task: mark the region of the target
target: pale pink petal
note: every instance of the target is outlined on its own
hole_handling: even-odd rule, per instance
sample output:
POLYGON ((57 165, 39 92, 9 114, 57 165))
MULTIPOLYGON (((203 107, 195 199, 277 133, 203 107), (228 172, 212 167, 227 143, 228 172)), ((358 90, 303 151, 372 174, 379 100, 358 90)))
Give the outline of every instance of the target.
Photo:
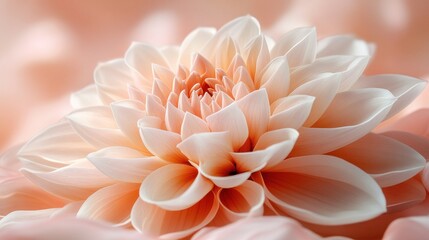
POLYGON ((59 217, 39 219, 39 218, 33 220, 25 219, 26 221, 11 225, 4 229, 0 230, 0 239, 17 240, 29 239, 34 240, 77 240, 92 240, 96 239, 109 240, 143 240, 155 240, 155 237, 147 235, 143 235, 137 232, 108 225, 104 223, 83 219, 79 219, 70 216, 66 217, 59 217))
POLYGON ((322 238, 305 228, 293 219, 279 216, 265 216, 263 217, 246 218, 225 226, 217 228, 204 228, 193 236, 192 240, 216 240, 220 239, 241 240, 250 240, 261 239, 280 240, 291 239, 320 240, 322 238))
POLYGON ((71 94, 70 101, 71 106, 75 109, 93 106, 96 106, 103 105, 99 96, 97 92, 96 85, 92 84, 78 91, 71 94))
POLYGON ((205 121, 189 112, 186 112, 184 116, 183 121, 180 132, 181 132, 181 136, 182 140, 183 140, 197 133, 210 132, 210 130, 205 121))
POLYGON ((143 76, 145 83, 143 84, 148 84, 151 86, 153 74, 152 76, 152 65, 155 64, 162 66, 168 66, 167 60, 163 56, 158 49, 146 44, 137 42, 133 42, 131 46, 130 46, 125 54, 125 59, 126 64, 133 68, 143 76))
POLYGON ((261 77, 256 80, 256 87, 261 88, 265 88, 267 92, 268 97, 271 104, 278 99, 287 96, 289 89, 290 80, 289 71, 288 61, 287 57, 277 57, 270 62, 266 67, 263 72, 261 77))
MULTIPOLYGON (((180 52, 180 48, 179 46, 175 46, 169 45, 171 46, 165 46, 160 48, 160 51, 162 55, 163 55, 167 62, 168 66, 170 66, 171 69, 177 69, 179 65, 178 66, 179 62, 178 61, 180 52)), ((166 85, 170 87, 173 85, 166 85)))
POLYGON ((396 212, 407 209, 424 201, 426 197, 426 190, 422 183, 414 178, 413 178, 399 184, 389 187, 383 188, 383 192, 386 198, 387 206, 387 212, 396 212))
POLYGON ((429 108, 423 108, 406 115, 398 120, 387 126, 377 130, 378 132, 385 131, 401 131, 411 133, 416 135, 421 136, 427 139, 429 138, 429 124, 428 126, 429 118, 429 108))
POLYGON ((400 218, 394 221, 390 224, 383 236, 383 240, 400 240, 404 239, 411 240, 418 240, 425 239, 428 234, 429 230, 429 216, 417 216, 415 217, 400 218))
POLYGON ((429 193, 429 164, 426 164, 426 165, 424 169, 421 174, 421 178, 424 186, 429 193))
POLYGON ((249 135, 249 130, 247 125, 245 116, 236 103, 234 103, 207 117, 206 120, 209 127, 213 132, 221 132, 225 131, 229 133, 233 146, 234 150, 238 150, 246 141, 249 135))
MULTIPOLYGON (((18 153, 22 147, 22 144, 11 147, 0 155, 0 169, 4 169, 9 171, 16 172, 22 167, 22 164, 18 157, 18 153)), ((0 176, 2 176, 1 173, 0 176)))
POLYGON ((274 58, 278 56, 286 56, 288 60, 290 68, 296 67, 300 65, 310 64, 315 60, 316 52, 316 47, 317 41, 316 30, 313 26, 313 28, 297 28, 288 32, 283 36, 278 41, 271 51, 271 57, 274 58))
POLYGON ((221 188, 231 188, 236 187, 242 184, 247 180, 248 180, 251 175, 251 172, 246 172, 236 173, 236 169, 230 172, 226 172, 230 175, 223 176, 219 176, 214 174, 209 173, 212 169, 213 168, 206 167, 203 164, 199 169, 203 176, 204 176, 209 179, 217 186, 221 188))
POLYGON ((219 208, 219 204, 212 192, 209 192, 206 196, 197 203, 189 208, 181 211, 168 211, 151 204, 145 202, 140 199, 137 200, 132 210, 131 215, 132 224, 134 228, 144 233, 159 236, 163 239, 179 239, 190 235, 194 232, 200 229, 209 223, 214 217, 219 208), (182 220, 186 217, 186 221, 182 220), (188 216, 194 216, 191 218, 188 216))
POLYGON ((182 123, 184 120, 185 112, 179 109, 175 106, 172 103, 168 102, 166 108, 165 119, 165 123, 167 130, 177 133, 181 134, 181 129, 182 123))
POLYGON ((154 155, 166 161, 171 162, 187 162, 186 158, 180 151, 176 146, 181 142, 181 136, 176 133, 158 129, 156 128, 145 127, 140 129, 140 133, 144 144, 149 151, 154 155))
POLYGON ((128 85, 134 82, 133 78, 134 78, 130 69, 126 64, 122 58, 114 60, 99 64, 94 71, 94 78, 97 90, 99 97, 104 104, 108 104, 115 101, 126 99, 128 98, 128 85))
POLYGON ((92 153, 87 156, 88 160, 101 172, 107 176, 117 180, 132 183, 141 183, 143 179, 153 171, 167 164, 167 162, 163 161, 157 157, 153 156, 146 156, 137 150, 125 147, 115 146, 117 147, 108 147, 92 153))
POLYGON ((386 118, 389 118, 397 113, 407 106, 422 92, 425 87, 427 83, 426 81, 414 78, 408 76, 391 74, 385 74, 381 75, 376 75, 364 77, 360 78, 352 88, 381 88, 389 90, 397 99, 391 110, 386 118))
POLYGON ((163 209, 173 211, 183 210, 188 208, 200 201, 213 187, 213 183, 201 175, 193 166, 181 164, 170 164, 156 170, 147 177, 144 180, 140 188, 140 198, 147 203, 154 204, 163 209))
POLYGON ((215 52, 214 65, 219 67, 221 69, 228 69, 229 67, 233 62, 234 58, 239 52, 239 48, 231 37, 226 37, 217 47, 215 52))
POLYGON ((30 211, 23 210, 15 211, 0 219, 0 231, 2 231, 11 227, 12 227, 18 223, 40 219, 46 219, 53 215, 53 214, 59 210, 59 208, 48 208, 50 209, 36 210, 28 210, 30 211))
POLYGON ((179 61, 179 63, 189 68, 191 64, 192 57, 194 53, 198 53, 213 36, 216 32, 216 29, 212 28, 197 28, 197 29, 193 31, 189 34, 187 36, 183 41, 180 48, 179 61))
POLYGON ((308 128, 304 127, 299 130, 300 136, 294 149, 293 154, 297 155, 325 153, 335 150, 351 143, 364 136, 382 121, 388 113, 395 100, 391 93, 386 90, 380 89, 370 88, 368 89, 360 89, 339 93, 334 99, 329 107, 321 118, 314 124, 312 128, 308 128))
POLYGON ((312 110, 313 104, 315 101, 315 97, 311 96, 303 95, 293 95, 278 100, 271 105, 271 114, 268 127, 269 131, 285 128, 290 128, 299 129, 304 123, 308 118, 312 110))
POLYGON ((317 57, 324 57, 334 55, 343 55, 366 56, 371 56, 373 51, 373 45, 349 35, 341 35, 337 36, 333 36, 324 38, 318 41, 317 48, 317 57))
POLYGON ((24 175, 26 177, 40 187, 56 195, 73 200, 81 200, 86 198, 99 188, 112 184, 113 180, 107 177, 96 169, 87 159, 81 159, 70 165, 50 172, 45 172, 35 171, 23 168, 21 171, 24 175))
POLYGON ((105 221, 116 224, 118 226, 127 224, 130 220, 130 213, 134 203, 138 197, 138 184, 133 184, 119 183, 100 189, 87 198, 77 213, 77 217, 82 218, 99 221, 105 221))
POLYGON ((132 146, 136 147, 121 131, 117 126, 111 111, 110 107, 104 106, 99 106, 95 107, 90 107, 77 110, 68 115, 67 118, 76 132, 85 140, 92 145, 97 148, 101 148, 111 146, 132 146))
POLYGON ((411 133, 399 131, 387 131, 389 132, 384 132, 380 134, 397 140, 409 146, 421 154, 428 162, 429 158, 429 141, 424 137, 411 133))
POLYGON ((249 43, 244 50, 244 53, 241 54, 246 61, 246 65, 249 72, 250 76, 253 76, 253 79, 259 78, 262 71, 269 62, 270 60, 270 55, 266 40, 263 35, 259 35, 250 42, 249 43))
POLYGON ((271 169, 266 172, 258 173, 253 176, 254 180, 263 185, 267 197, 273 204, 277 210, 304 221, 324 225, 334 225, 347 224, 367 220, 375 217, 386 211, 386 201, 380 188, 374 180, 363 171, 342 159, 331 156, 323 155, 313 155, 294 158, 290 158, 271 169))
POLYGON ((269 101, 267 92, 265 89, 261 89, 252 92, 238 101, 237 100, 237 105, 241 110, 245 116, 249 133, 249 137, 251 141, 255 144, 258 140, 261 135, 267 131, 270 113, 269 101))
POLYGON ((145 116, 146 116, 145 110, 145 106, 141 102, 134 100, 121 100, 123 101, 118 101, 111 104, 112 113, 116 123, 120 130, 129 138, 136 144, 142 144, 137 124, 138 120, 145 116))
POLYGON ((412 148, 400 142, 388 137, 371 133, 353 143, 328 154, 342 158, 351 163, 357 166, 372 176, 381 187, 388 187, 401 183, 414 176, 424 168, 426 162, 425 158, 412 148))
POLYGON ((218 213, 213 223, 225 225, 224 224, 236 221, 242 218, 262 216, 263 214, 264 205, 265 197, 263 188, 258 184, 252 181, 248 180, 239 186, 232 188, 225 189, 221 189, 217 192, 217 196, 220 206, 218 213))

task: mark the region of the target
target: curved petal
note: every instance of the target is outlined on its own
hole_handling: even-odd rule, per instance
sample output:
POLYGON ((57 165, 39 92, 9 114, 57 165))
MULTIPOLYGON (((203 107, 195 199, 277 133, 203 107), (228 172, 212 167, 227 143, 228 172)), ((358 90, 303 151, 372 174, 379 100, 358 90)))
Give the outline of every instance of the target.
POLYGON ((265 89, 261 89, 252 92, 241 99, 237 101, 237 105, 241 110, 245 116, 248 129, 249 133, 249 137, 253 144, 257 142, 260 136, 267 131, 269 121, 270 111, 269 101, 267 92, 265 89))
POLYGON ((141 183, 145 177, 155 170, 167 164, 168 163, 154 156, 149 157, 134 149, 117 146, 115 147, 108 147, 92 153, 87 156, 88 160, 102 173, 116 180, 132 183, 141 183))
POLYGON ((282 98, 275 102, 271 106, 272 111, 270 118, 268 128, 269 131, 285 128, 290 128, 299 129, 306 121, 312 111, 313 104, 316 98, 312 96, 302 95, 295 95, 282 98))
POLYGON ((233 188, 225 189, 221 189, 217 192, 217 196, 220 206, 218 213, 215 220, 214 219, 214 224, 220 224, 224 225, 228 223, 236 221, 242 218, 262 216, 263 212, 265 197, 263 188, 258 184, 252 181, 248 180, 242 184, 233 188))
POLYGON ((116 59, 103 63, 99 64, 94 71, 94 77, 95 83, 99 97, 104 104, 108 104, 115 101, 126 99, 128 98, 128 84, 133 83, 134 77, 130 68, 126 64, 123 59, 116 59))
POLYGON ((116 123, 120 130, 129 138, 135 143, 138 144, 138 143, 142 144, 137 123, 138 123, 138 120, 147 115, 145 111, 145 106, 141 102, 134 100, 124 100, 122 101, 118 101, 111 104, 112 113, 116 123))
POLYGON ((111 146, 135 146, 118 128, 114 119, 110 108, 106 106, 99 106, 97 107, 91 107, 78 110, 74 111, 66 117, 69 121, 74 129, 79 135, 81 137, 96 148, 101 148, 111 146))
POLYGON ((197 133, 210 132, 210 130, 205 121, 189 112, 186 112, 184 116, 183 121, 180 132, 181 132, 181 136, 182 140, 183 140, 197 133))
POLYGON ((24 166, 29 167, 25 162, 33 162, 52 167, 59 166, 72 163, 78 159, 84 158, 88 154, 96 150, 96 149, 83 140, 75 131, 68 121, 62 121, 53 125, 42 132, 29 141, 21 148, 17 154, 20 159, 24 160, 24 166))
POLYGON ((168 102, 166 108, 165 119, 165 123, 167 130, 177 133, 181 134, 181 127, 183 123, 185 114, 185 112, 179 109, 175 106, 172 103, 168 102))
POLYGON ((232 103, 232 104, 211 115, 206 118, 207 123, 210 129, 214 132, 228 132, 230 135, 234 150, 238 150, 245 142, 249 136, 249 132, 245 116, 236 103, 232 103))
POLYGON ((402 210, 407 209, 424 201, 426 197, 426 190, 424 186, 416 179, 413 178, 401 183, 394 186, 388 187, 382 189, 387 201, 387 210, 390 214, 392 212, 397 212, 402 210))
POLYGON ((381 75, 376 75, 364 77, 360 78, 355 84, 352 88, 381 88, 389 90, 397 99, 390 112, 386 117, 386 119, 394 115, 410 104, 424 89, 427 83, 426 81, 403 75, 387 74, 381 75))
POLYGON ((355 142, 328 154, 342 158, 357 166, 372 176, 380 186, 387 187, 395 185, 405 181, 417 174, 424 168, 426 161, 418 152, 406 145, 400 142, 385 136, 370 133, 355 142))
POLYGON ((99 221, 105 221, 116 224, 118 227, 127 224, 130 220, 130 214, 134 203, 138 197, 138 184, 132 184, 118 183, 98 190, 87 199, 85 201, 77 213, 77 217, 82 218, 99 221))
POLYGON ((256 87, 265 88, 271 104, 278 99, 287 96, 289 89, 290 79, 288 61, 287 57, 277 57, 268 63, 262 74, 260 78, 256 80, 256 87))
POLYGON ((209 192, 206 196, 197 203, 187 209, 179 211, 168 211, 138 199, 133 207, 131 214, 132 225, 139 231, 157 236, 163 239, 179 239, 190 235, 194 232, 200 229, 209 223, 214 217, 219 208, 219 204, 212 192, 209 192))
POLYGON ((273 58, 284 55, 288 58, 290 68, 296 67, 300 65, 310 64, 315 60, 316 52, 317 38, 316 29, 313 27, 297 28, 285 34, 276 44, 271 51, 271 57, 273 58))
POLYGON ((189 68, 191 64, 192 57, 194 53, 200 52, 201 48, 211 39, 216 32, 216 29, 212 28, 198 28, 196 29, 186 36, 182 43, 180 48, 179 59, 179 63, 189 68))
POLYGON ((265 38, 263 35, 259 35, 252 40, 245 48, 242 54, 243 57, 246 61, 246 65, 250 75, 255 79, 260 77, 261 72, 270 61, 270 55, 267 43, 265 38))
POLYGON ((140 198, 147 203, 153 204, 165 210, 174 211, 183 210, 192 206, 202 199, 213 187, 213 183, 202 176, 197 169, 189 165, 181 164, 170 164, 156 170, 147 177, 144 180, 140 188, 140 198))
POLYGON ((324 225, 337 225, 353 223, 370 219, 386 211, 386 201, 380 188, 374 180, 360 169, 339 158, 325 155, 313 155, 304 157, 290 158, 266 172, 254 174, 254 180, 263 185, 267 197, 279 211, 295 217, 306 222, 324 225))
POLYGON ((413 217, 400 218, 392 222, 389 226, 385 232, 383 236, 383 240, 398 240, 405 239, 416 240, 425 238, 425 237, 429 231, 429 216, 416 216, 413 217))
POLYGON ((168 131, 162 130, 155 128, 145 127, 140 129, 140 133, 144 144, 149 151, 154 155, 166 161, 171 162, 187 162, 186 158, 180 151, 176 146, 181 142, 181 138, 179 134, 168 131))
POLYGON ((247 180, 248 180, 251 175, 251 172, 247 172, 237 173, 236 170, 235 170, 231 172, 227 172, 225 176, 220 176, 212 174, 208 171, 212 170, 208 168, 206 169, 203 164, 203 166, 199 168, 203 176, 209 179, 217 186, 221 188, 226 188, 224 189, 236 187, 242 184, 247 180))
POLYGON ((70 165, 51 172, 41 172, 23 168, 21 171, 23 175, 38 186, 56 195, 73 200, 80 200, 85 199, 95 191, 100 188, 110 185, 113 181, 100 172, 86 159, 81 159, 70 165))
POLYGON ((360 89, 339 93, 334 99, 329 107, 321 118, 314 124, 312 128, 308 128, 304 127, 299 130, 300 136, 292 154, 297 155, 326 153, 335 150, 351 143, 364 136, 377 126, 384 118, 389 111, 395 99, 387 90, 379 89, 370 89, 360 89))
POLYGON ((389 132, 384 132, 380 134, 396 140, 401 141, 400 142, 409 146, 422 155, 426 160, 427 161, 429 161, 429 143, 426 138, 411 133, 399 131, 387 131, 389 132))
POLYGON ((373 52, 373 45, 349 35, 340 35, 334 36, 324 38, 318 41, 317 50, 317 57, 324 57, 334 55, 343 55, 366 56, 371 56, 373 52))
POLYGON ((75 109, 83 108, 86 107, 103 105, 103 104, 97 93, 96 85, 92 84, 78 91, 71 94, 70 101, 71 106, 75 109))
POLYGON ((48 208, 50 209, 36 210, 31 210, 27 211, 25 210, 15 211, 0 219, 0 230, 8 229, 8 228, 12 227, 17 224, 20 223, 27 221, 33 221, 39 219, 46 219, 50 217, 56 212, 58 211, 58 208, 48 208))

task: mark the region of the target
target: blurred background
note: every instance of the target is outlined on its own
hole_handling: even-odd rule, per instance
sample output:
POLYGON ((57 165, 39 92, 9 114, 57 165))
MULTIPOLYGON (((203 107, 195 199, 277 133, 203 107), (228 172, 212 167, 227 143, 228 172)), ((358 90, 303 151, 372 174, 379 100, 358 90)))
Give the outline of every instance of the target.
MULTIPOLYGON (((188 0, 175 1, 161 0, 132 1, 92 0, 85 1, 31 0, 24 1, 0 0, 0 152, 11 146, 27 140, 45 127, 57 121, 72 109, 69 105, 69 95, 93 81, 92 72, 97 63, 122 56, 132 41, 144 41, 157 46, 175 44, 179 44, 188 33, 198 26, 213 26, 218 28, 228 21, 238 16, 250 14, 259 19, 264 32, 276 39, 288 30, 301 26, 316 26, 319 37, 337 34, 351 34, 377 44, 376 54, 367 70, 366 74, 389 73, 399 73, 427 79, 429 75, 429 1, 423 0, 309 0, 305 1, 291 0, 274 0, 270 1, 250 0, 218 0, 214 1, 188 0)), ((419 104, 429 104, 421 96, 419 104)))

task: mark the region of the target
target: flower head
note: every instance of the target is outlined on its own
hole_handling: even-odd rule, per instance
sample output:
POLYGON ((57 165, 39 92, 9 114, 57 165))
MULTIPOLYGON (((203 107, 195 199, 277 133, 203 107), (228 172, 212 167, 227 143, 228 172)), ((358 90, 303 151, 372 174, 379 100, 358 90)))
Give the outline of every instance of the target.
POLYGON ((299 28, 287 33, 277 42, 261 34, 259 24, 253 17, 247 16, 233 20, 217 31, 209 28, 197 29, 187 36, 180 47, 157 48, 141 43, 133 43, 123 58, 100 64, 95 71, 95 83, 72 96, 72 103, 77 109, 60 122, 26 144, 19 153, 24 165, 23 174, 45 190, 73 201, 85 200, 77 214, 81 217, 112 222, 121 225, 131 224, 137 230, 166 238, 183 238, 207 225, 224 225, 242 218, 272 214, 287 215, 301 221, 319 225, 339 225, 359 222, 373 218, 401 204, 397 202, 392 206, 383 192, 385 188, 408 183, 424 167, 425 159, 410 147, 386 136, 370 133, 378 124, 396 113, 412 101, 425 85, 423 81, 409 77, 397 75, 361 76, 373 51, 373 45, 349 36, 336 36, 317 41, 315 28, 299 28))

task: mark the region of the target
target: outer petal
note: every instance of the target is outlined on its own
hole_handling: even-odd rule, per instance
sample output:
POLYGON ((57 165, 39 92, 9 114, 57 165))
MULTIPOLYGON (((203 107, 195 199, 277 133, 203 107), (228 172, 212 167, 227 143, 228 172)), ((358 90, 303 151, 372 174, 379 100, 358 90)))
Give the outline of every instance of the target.
POLYGON ((181 142, 181 138, 179 134, 167 131, 154 128, 149 128, 145 127, 140 129, 140 133, 143 141, 146 147, 151 153, 160 158, 166 161, 171 162, 187 162, 186 158, 180 151, 176 146, 181 142))
POLYGON ((118 128, 114 119, 110 108, 105 106, 100 106, 98 107, 91 107, 78 110, 73 112, 66 117, 70 122, 72 126, 75 130, 82 138, 95 147, 100 148, 111 146, 135 146, 118 128))
POLYGON ((191 62, 192 56, 195 53, 200 52, 201 48, 209 41, 216 32, 216 29, 212 28, 197 28, 197 29, 191 32, 183 41, 180 48, 179 59, 179 63, 189 68, 191 66, 191 62))
POLYGON ((377 75, 360 78, 352 88, 383 88, 389 90, 397 98, 398 98, 386 118, 389 118, 394 115, 407 106, 422 92, 426 85, 426 81, 406 76, 401 75, 387 74, 382 75, 377 75))
POLYGON ((250 75, 254 77, 252 79, 259 78, 262 71, 267 64, 270 60, 270 56, 269 51, 265 37, 262 35, 260 35, 255 38, 247 45, 242 57, 246 60, 246 65, 250 75))
POLYGON ((373 44, 370 44, 364 41, 348 35, 342 35, 338 36, 327 37, 318 41, 317 52, 317 57, 324 57, 334 55, 344 55, 365 56, 371 56, 373 52, 374 48, 373 44))
POLYGON ((143 182, 140 189, 140 196, 142 200, 148 203, 157 205, 163 209, 173 211, 183 210, 192 206, 202 199, 213 187, 213 183, 202 176, 197 169, 189 165, 179 164, 170 164, 160 168, 149 175, 143 182))
POLYGON ((130 214, 134 203, 138 197, 138 184, 129 184, 119 183, 100 189, 89 197, 83 204, 77 213, 77 217, 100 221, 105 221, 120 225, 124 225, 128 223, 130 219, 130 214))
POLYGON ((3 230, 12 227, 18 223, 30 220, 45 219, 49 218, 51 216, 56 212, 58 211, 58 208, 49 208, 51 209, 35 210, 25 211, 21 210, 19 211, 15 211, 2 218, 0 221, 0 230, 3 230))
POLYGON ((316 55, 316 51, 317 37, 315 28, 297 28, 291 31, 290 31, 283 36, 276 44, 271 51, 271 56, 272 58, 285 55, 289 62, 289 66, 292 68, 301 65, 309 64, 313 62, 316 55))
POLYGON ((424 239, 429 231, 429 216, 419 216, 417 217, 413 217, 401 218, 396 220, 390 224, 385 233, 382 240, 399 240, 404 239, 415 240, 424 239))
POLYGON ((137 200, 132 210, 131 217, 134 228, 144 233, 151 234, 159 236, 163 239, 179 239, 187 236, 207 225, 214 217, 218 209, 219 205, 213 193, 209 192, 206 196, 193 206, 187 209, 179 211, 171 211, 165 210, 153 205, 146 203, 140 199, 137 200), (186 221, 182 220, 186 218, 186 221))
POLYGON ((370 133, 364 137, 342 148, 328 154, 342 158, 357 166, 372 176, 380 186, 387 187, 401 183, 414 176, 424 168, 426 161, 418 152, 406 145, 400 142, 385 136, 370 133))
POLYGON ((290 96, 280 99, 271 105, 271 109, 272 114, 270 118, 268 128, 270 131, 285 128, 291 128, 298 129, 302 126, 309 116, 311 112, 315 97, 311 96, 303 95, 297 95, 293 96, 290 96))
POLYGON ((351 143, 364 136, 382 121, 390 109, 395 100, 388 90, 376 89, 361 89, 344 92, 337 95, 323 116, 314 124, 312 128, 300 128, 300 136, 294 149, 293 154, 298 155, 324 153, 335 150, 351 143))
POLYGON ((383 188, 383 192, 386 198, 387 202, 387 208, 388 212, 398 212, 402 210, 407 209, 424 201, 426 197, 426 190, 424 186, 419 181, 414 178, 394 186, 383 188))
POLYGON ((131 139, 133 143, 137 144, 142 144, 137 123, 139 119, 140 119, 147 115, 145 112, 145 106, 141 102, 134 100, 124 100, 122 101, 115 102, 111 104, 112 113, 116 123, 119 128, 127 137, 131 139))
POLYGON ((116 146, 118 147, 110 147, 102 149, 89 155, 88 156, 88 160, 100 171, 106 175, 116 180, 133 183, 141 183, 143 179, 153 171, 168 163, 154 156, 145 156, 140 152, 134 149, 116 146))
POLYGON ((303 157, 291 158, 281 163, 274 168, 266 172, 255 174, 254 179, 264 186, 267 198, 273 203, 275 207, 279 210, 304 221, 324 225, 336 225, 352 223, 370 219, 386 211, 386 202, 380 188, 374 180, 361 170, 339 158, 323 155, 312 155, 303 157))
POLYGON ((427 161, 429 161, 429 142, 427 138, 410 133, 406 132, 398 131, 387 131, 389 132, 384 132, 380 134, 397 140, 404 144, 408 145, 409 146, 421 154, 426 160, 427 161))
POLYGON ((289 89, 290 79, 289 72, 288 59, 285 57, 279 57, 272 60, 266 67, 263 72, 261 77, 256 81, 256 86, 260 88, 265 88, 271 104, 278 99, 287 96, 289 89))
POLYGON ((98 106, 103 104, 97 93, 96 85, 92 84, 78 91, 73 93, 70 98, 70 102, 71 106, 75 109, 93 106, 98 106))

